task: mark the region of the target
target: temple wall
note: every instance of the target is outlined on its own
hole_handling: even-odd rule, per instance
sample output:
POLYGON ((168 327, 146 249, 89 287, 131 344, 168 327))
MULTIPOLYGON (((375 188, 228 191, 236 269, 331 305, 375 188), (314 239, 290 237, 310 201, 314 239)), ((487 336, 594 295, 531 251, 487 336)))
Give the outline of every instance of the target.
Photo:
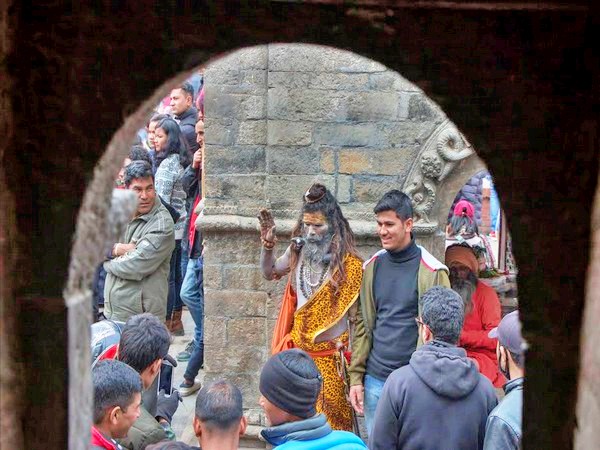
POLYGON ((383 65, 352 53, 326 47, 284 44, 272 44, 239 50, 210 64, 205 70, 205 179, 206 215, 203 227, 206 242, 204 274, 205 300, 205 364, 206 380, 229 377, 242 388, 251 423, 265 423, 258 405, 258 375, 269 354, 269 346, 286 279, 275 282, 264 280, 259 267, 260 241, 256 216, 261 208, 268 207, 273 211, 278 227, 278 255, 284 251, 304 193, 313 181, 321 181, 334 193, 358 238, 361 255, 366 259, 379 249, 372 209, 379 198, 390 189, 403 189, 413 196, 417 213, 416 232, 418 240, 441 258, 449 204, 466 179, 485 166, 442 111, 416 86, 383 65), (440 146, 456 157, 457 161, 448 161, 440 146))

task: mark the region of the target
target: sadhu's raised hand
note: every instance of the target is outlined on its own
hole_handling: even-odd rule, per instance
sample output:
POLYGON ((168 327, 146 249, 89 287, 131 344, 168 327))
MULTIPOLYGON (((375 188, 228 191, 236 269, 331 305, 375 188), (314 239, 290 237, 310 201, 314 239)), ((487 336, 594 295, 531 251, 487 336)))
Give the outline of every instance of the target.
POLYGON ((259 214, 258 218, 260 226, 261 240, 263 246, 268 249, 272 249, 277 241, 276 232, 276 228, 275 223, 273 217, 271 213, 268 209, 262 209, 259 214))

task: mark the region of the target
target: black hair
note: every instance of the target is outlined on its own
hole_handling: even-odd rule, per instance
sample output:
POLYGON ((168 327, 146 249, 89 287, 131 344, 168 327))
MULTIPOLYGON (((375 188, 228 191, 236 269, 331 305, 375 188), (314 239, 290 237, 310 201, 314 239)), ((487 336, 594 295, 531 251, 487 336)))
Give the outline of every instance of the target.
POLYGON ((475 235, 479 234, 477 225, 476 221, 472 219, 467 216, 459 215, 453 215, 451 218, 449 223, 450 225, 449 235, 452 236, 459 235, 466 236, 475 235))
POLYGON ((524 355, 523 353, 519 354, 514 353, 504 347, 510 354, 512 358, 514 363, 521 369, 525 368, 524 367, 524 355))
POLYGON ((151 122, 155 122, 157 123, 165 119, 170 118, 170 116, 166 114, 154 114, 151 118, 148 123, 148 126, 151 122))
POLYGON ((219 380, 201 389, 196 399, 195 414, 198 419, 206 426, 210 429, 216 430, 226 431, 239 424, 243 414, 242 394, 238 388, 230 382, 225 380, 219 380))
MULTIPOLYGON (((345 281, 347 276, 344 265, 344 258, 348 253, 360 259, 356 246, 354 234, 337 201, 331 192, 322 184, 315 182, 303 196, 303 205, 297 222, 292 232, 292 238, 302 235, 303 229, 303 215, 306 213, 312 213, 321 212, 327 220, 332 234, 332 239, 330 249, 331 258, 330 265, 332 274, 337 273, 336 277, 332 277, 332 285, 336 293, 345 281)), ((292 252, 290 263, 292 274, 297 266, 299 258, 297 252, 292 252)))
POLYGON ((457 344, 462 330, 464 319, 464 307, 463 300, 458 293, 449 288, 441 286, 434 286, 425 292, 421 299, 422 307, 422 311, 421 315, 423 323, 429 327, 433 335, 434 339, 453 344, 457 344))
POLYGON ((154 180, 154 177, 152 169, 152 165, 146 161, 140 160, 134 160, 125 168, 124 181, 126 187, 129 187, 131 183, 134 179, 145 178, 150 177, 154 180))
POLYGON ((126 323, 122 331, 119 346, 118 356, 119 360, 127 364, 140 373, 149 367, 155 361, 163 358, 167 355, 171 341, 170 333, 164 324, 156 317, 149 313, 143 313, 131 317, 126 323))
POLYGON ((192 162, 192 158, 190 152, 181 132, 179 125, 172 118, 167 118, 157 123, 156 129, 161 128, 167 135, 167 147, 156 154, 156 166, 159 167, 163 160, 173 154, 178 154, 180 164, 184 169, 192 162))
POLYGON ((139 374, 132 368, 123 362, 116 360, 102 360, 97 362, 92 371, 92 380, 94 400, 94 407, 93 416, 94 424, 100 424, 104 418, 107 409, 119 406, 124 412, 132 404, 134 395, 142 392, 142 382, 139 374))
POLYGON ((141 145, 135 145, 131 147, 128 157, 132 161, 145 161, 152 165, 152 162, 147 150, 141 145))
POLYGON ((194 99, 194 90, 193 85, 188 82, 185 82, 179 86, 178 89, 180 89, 183 91, 184 95, 188 95, 192 97, 192 103, 194 99))
POLYGON ((387 211, 394 211, 399 219, 403 221, 413 217, 413 207, 410 198, 404 193, 395 189, 390 191, 389 191, 383 195, 374 208, 374 213, 377 214, 387 211))

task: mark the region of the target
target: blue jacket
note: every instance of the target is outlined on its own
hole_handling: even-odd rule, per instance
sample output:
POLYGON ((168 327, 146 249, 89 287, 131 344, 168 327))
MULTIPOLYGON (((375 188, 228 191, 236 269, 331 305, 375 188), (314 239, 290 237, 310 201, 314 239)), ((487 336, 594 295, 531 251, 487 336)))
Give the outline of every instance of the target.
POLYGON ((367 447, 361 439, 352 433, 344 431, 333 431, 322 413, 305 420, 295 422, 291 422, 262 430, 261 434, 263 438, 278 450, 365 450, 367 447))
POLYGON ((517 378, 507 383, 504 387, 506 395, 500 404, 495 408, 487 419, 485 440, 484 443, 484 450, 493 450, 500 449, 504 450, 519 449, 522 432, 523 382, 525 378, 517 378))

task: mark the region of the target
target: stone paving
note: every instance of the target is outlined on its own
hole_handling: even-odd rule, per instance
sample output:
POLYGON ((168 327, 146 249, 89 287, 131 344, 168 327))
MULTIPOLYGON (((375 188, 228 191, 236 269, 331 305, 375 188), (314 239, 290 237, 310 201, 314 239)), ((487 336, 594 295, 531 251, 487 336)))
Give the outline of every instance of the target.
MULTIPOLYGON (((192 424, 195 413, 195 402, 197 393, 183 398, 183 401, 178 408, 173 418, 172 427, 176 435, 178 440, 190 445, 199 446, 198 442, 194 434, 192 424)), ((174 357, 181 351, 184 350, 186 345, 193 337, 194 324, 190 314, 186 309, 184 309, 182 319, 184 323, 185 335, 181 337, 174 337, 169 353, 174 357)), ((249 427, 247 433, 250 437, 243 440, 240 450, 246 450, 260 448, 265 448, 265 444, 251 438, 259 432, 258 427, 249 427)), ((183 379, 183 375, 187 366, 187 362, 179 362, 177 367, 175 368, 173 381, 174 387, 178 387, 183 379)), ((204 373, 201 369, 197 378, 202 381, 204 377, 204 373)))

